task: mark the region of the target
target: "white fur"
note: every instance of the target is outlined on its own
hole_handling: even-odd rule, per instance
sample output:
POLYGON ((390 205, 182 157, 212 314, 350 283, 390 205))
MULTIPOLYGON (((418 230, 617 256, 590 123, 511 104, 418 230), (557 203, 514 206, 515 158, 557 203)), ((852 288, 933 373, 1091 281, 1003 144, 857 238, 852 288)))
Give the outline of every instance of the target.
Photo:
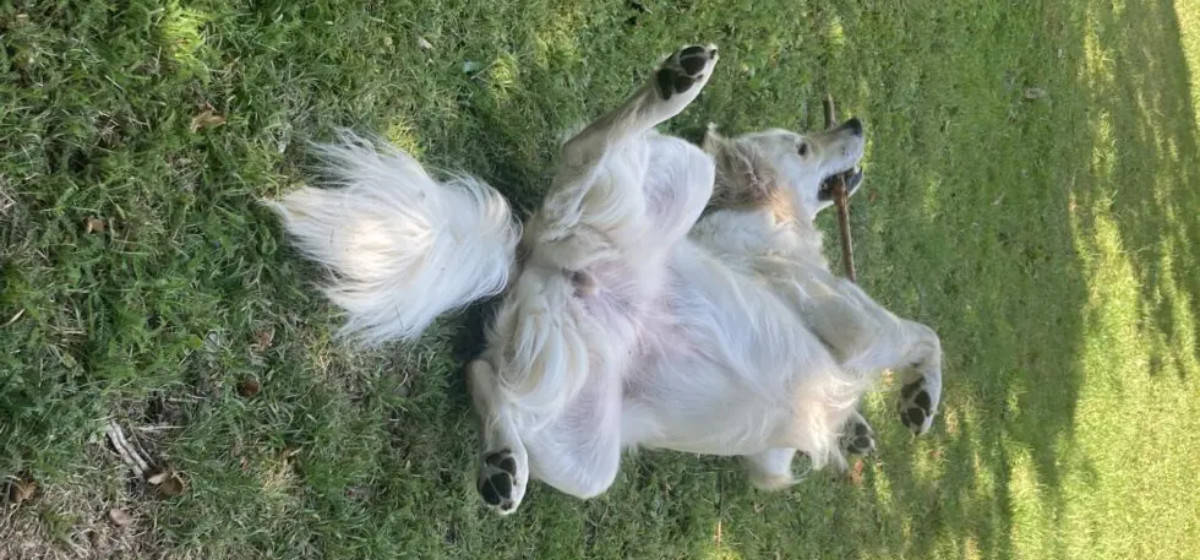
MULTIPOLYGON (((854 407, 883 370, 896 367, 907 384, 902 413, 928 399, 928 416, 911 427, 920 434, 931 426, 941 388, 940 346, 932 329, 894 317, 853 284, 830 274, 813 218, 827 203, 817 194, 824 177, 853 167, 862 155, 861 130, 842 129, 806 136, 775 130, 727 140, 711 132, 704 149, 653 132, 653 127, 683 110, 700 93, 717 60, 712 47, 691 88, 665 96, 660 84, 673 82, 653 79, 564 145, 558 170, 542 208, 525 225, 521 263, 513 264, 516 228, 502 199, 483 183, 463 178, 438 186, 408 157, 386 148, 382 155, 356 142, 326 149, 345 187, 337 190, 302 189, 276 204, 290 232, 309 256, 341 275, 328 293, 351 315, 347 327, 375 340, 415 336, 439 313, 503 288, 510 268, 518 268, 489 330, 487 348, 468 368, 468 382, 481 423, 479 489, 502 515, 516 511, 532 478, 586 499, 602 492, 615 480, 622 450, 633 446, 744 457, 754 483, 768 489, 792 484, 791 459, 799 450, 818 466, 845 463, 839 443, 848 426, 864 423, 854 407), (710 199, 715 207, 700 218, 710 199)), ((657 71, 680 75, 689 57, 694 72, 699 50, 680 50, 657 71)))
POLYGON ((381 143, 372 143, 347 133, 341 143, 317 146, 338 189, 302 188, 269 205, 279 213, 289 234, 306 256, 332 269, 334 277, 325 288, 326 295, 348 315, 342 331, 370 343, 417 337, 438 315, 502 291, 507 285, 520 229, 511 216, 508 203, 496 190, 472 176, 458 176, 438 184, 410 156, 381 143))

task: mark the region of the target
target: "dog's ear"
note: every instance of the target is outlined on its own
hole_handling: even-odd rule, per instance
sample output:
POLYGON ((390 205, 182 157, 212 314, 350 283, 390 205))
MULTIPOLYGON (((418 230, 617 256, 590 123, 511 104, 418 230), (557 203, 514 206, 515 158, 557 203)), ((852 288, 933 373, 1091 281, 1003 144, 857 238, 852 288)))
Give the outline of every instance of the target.
POLYGON ((703 149, 713 157, 716 169, 716 177, 710 207, 754 206, 768 203, 777 189, 778 178, 774 167, 753 143, 736 139, 727 139, 716 133, 715 128, 711 125, 703 143, 703 149))

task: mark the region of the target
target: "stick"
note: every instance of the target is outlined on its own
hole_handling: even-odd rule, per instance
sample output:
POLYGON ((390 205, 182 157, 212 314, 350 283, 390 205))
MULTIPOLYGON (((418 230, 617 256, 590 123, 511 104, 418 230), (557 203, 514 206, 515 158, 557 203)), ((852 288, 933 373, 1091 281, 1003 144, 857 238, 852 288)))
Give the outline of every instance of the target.
MULTIPOLYGON (((851 281, 856 283, 856 272, 853 260, 852 242, 849 224, 848 191, 845 181, 845 174, 840 173, 827 179, 827 181, 831 181, 831 191, 836 209, 836 213, 839 227, 842 253, 842 259, 846 274, 851 281)), ((827 94, 823 102, 826 129, 832 129, 836 124, 836 109, 831 95, 827 94)))
POLYGON ((106 430, 107 435, 114 448, 122 459, 131 469, 138 478, 142 478, 149 470, 149 465, 141 456, 137 450, 129 443, 119 425, 114 421, 110 421, 106 430))

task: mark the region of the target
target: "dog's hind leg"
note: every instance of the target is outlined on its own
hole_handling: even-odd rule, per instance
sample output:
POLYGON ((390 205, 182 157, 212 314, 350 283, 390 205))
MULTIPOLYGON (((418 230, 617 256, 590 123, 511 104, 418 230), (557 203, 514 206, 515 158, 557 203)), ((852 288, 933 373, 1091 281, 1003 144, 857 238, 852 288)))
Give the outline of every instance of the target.
POLYGON ((615 377, 592 380, 554 423, 538 430, 526 439, 532 476, 562 492, 583 499, 595 497, 610 487, 615 479, 620 466, 622 409, 622 382, 615 377))
POLYGON ((504 400, 493 369, 486 360, 475 360, 467 367, 468 382, 476 411, 481 420, 480 459, 477 488, 485 503, 502 515, 513 513, 521 503, 531 479, 540 480, 562 492, 580 498, 594 497, 608 488, 616 477, 620 464, 621 384, 617 378, 594 378, 561 415, 548 425, 525 428, 518 427, 504 400))
POLYGON ((511 514, 518 507, 527 489, 529 476, 528 453, 513 420, 505 408, 495 374, 490 364, 484 360, 473 360, 467 367, 467 379, 475 410, 481 420, 480 446, 481 452, 477 488, 485 503, 503 515, 511 514))
POLYGON ((481 452, 477 488, 485 503, 503 516, 515 512, 524 496, 530 479, 540 480, 562 492, 580 498, 594 497, 608 488, 616 477, 620 464, 621 385, 619 379, 600 379, 586 386, 563 414, 548 425, 519 429, 506 409, 491 366, 484 360, 477 360, 468 365, 468 378, 477 413, 482 417, 481 452))

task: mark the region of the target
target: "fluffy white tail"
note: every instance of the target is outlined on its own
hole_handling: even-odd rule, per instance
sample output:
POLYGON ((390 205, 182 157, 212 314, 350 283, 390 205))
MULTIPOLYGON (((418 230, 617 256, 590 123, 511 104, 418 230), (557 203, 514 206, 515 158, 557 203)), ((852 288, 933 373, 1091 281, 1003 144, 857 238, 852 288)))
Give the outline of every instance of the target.
POLYGON ((328 297, 349 315, 341 334, 356 336, 369 345, 399 338, 414 339, 440 314, 503 291, 508 283, 520 230, 505 199, 488 184, 469 176, 456 176, 442 183, 435 182, 412 157, 384 143, 368 142, 347 132, 339 143, 316 146, 336 187, 324 189, 305 187, 269 204, 279 214, 294 242, 309 258, 333 270, 334 276, 324 290, 328 297))

